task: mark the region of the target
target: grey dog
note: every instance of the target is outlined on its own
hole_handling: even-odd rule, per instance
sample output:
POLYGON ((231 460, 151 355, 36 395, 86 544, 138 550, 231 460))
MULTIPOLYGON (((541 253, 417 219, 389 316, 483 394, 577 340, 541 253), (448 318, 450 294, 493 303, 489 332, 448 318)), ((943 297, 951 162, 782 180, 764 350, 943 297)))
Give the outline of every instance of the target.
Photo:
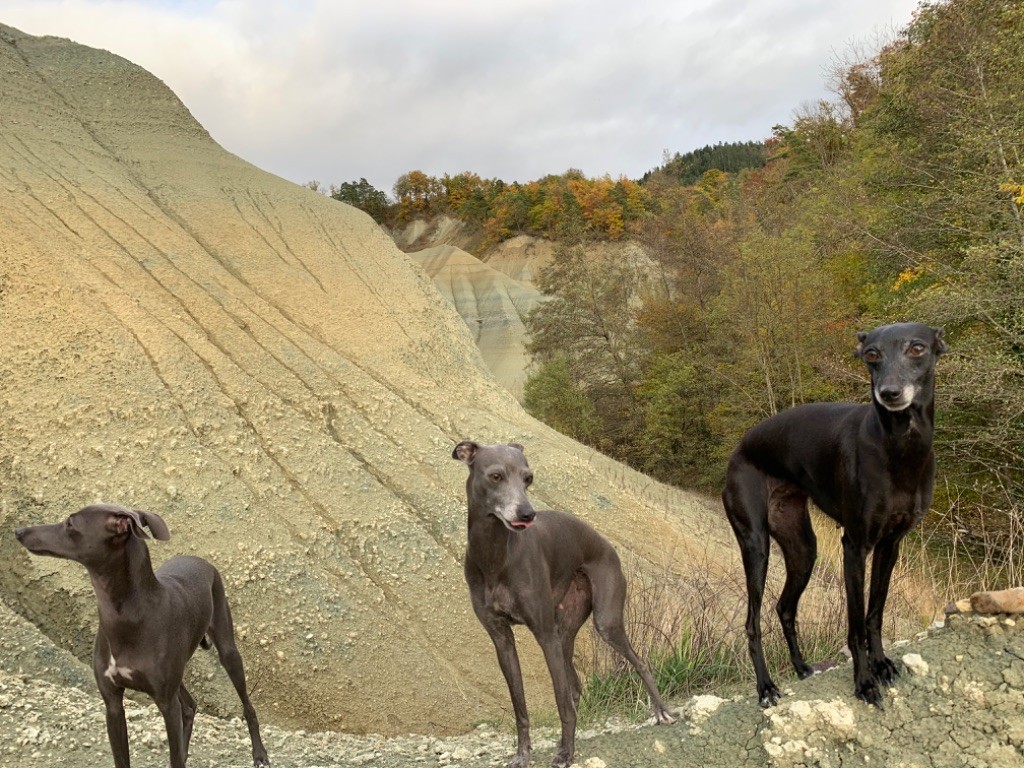
POLYGON ((85 566, 92 580, 98 603, 100 625, 94 642, 93 671, 105 705, 107 730, 116 768, 129 768, 130 760, 123 697, 126 688, 149 693, 163 715, 168 737, 171 768, 185 768, 197 704, 182 683, 185 665, 198 646, 209 648, 212 643, 240 698, 251 739, 254 766, 271 765, 262 742, 256 713, 248 697, 242 659, 236 647, 231 616, 220 575, 209 562, 193 556, 172 557, 154 573, 143 528, 147 527, 158 540, 169 540, 170 532, 160 515, 110 504, 96 504, 79 510, 60 523, 16 529, 16 538, 32 553, 77 561, 85 566))

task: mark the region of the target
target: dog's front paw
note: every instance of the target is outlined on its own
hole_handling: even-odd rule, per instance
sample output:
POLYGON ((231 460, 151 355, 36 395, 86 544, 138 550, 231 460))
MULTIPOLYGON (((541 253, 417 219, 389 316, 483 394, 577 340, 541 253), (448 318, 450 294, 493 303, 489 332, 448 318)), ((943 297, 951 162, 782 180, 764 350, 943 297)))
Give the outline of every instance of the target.
POLYGON ((899 675, 899 670, 891 659, 883 656, 881 660, 875 661, 872 665, 872 669, 877 680, 881 683, 887 686, 891 686, 899 675))
POLYGON ((269 768, 271 765, 270 759, 265 752, 261 754, 254 754, 253 759, 253 764, 254 768, 269 768))
POLYGON ((560 748, 553 759, 553 768, 568 768, 572 763, 573 754, 564 748, 560 748))
POLYGON ((509 763, 509 768, 528 768, 530 761, 530 751, 528 750, 518 752, 516 755, 509 763))
POLYGON ((759 687, 759 702, 762 708, 767 708, 777 704, 783 695, 773 681, 769 680, 764 685, 759 687))
POLYGON ((655 723, 661 725, 668 725, 673 724, 677 721, 669 712, 667 709, 659 709, 654 712, 655 723))
POLYGON ((870 680, 857 685, 855 692, 857 698, 871 705, 875 706, 880 710, 884 710, 883 697, 881 690, 875 680, 870 680))
POLYGON ((815 671, 813 667, 805 663, 800 666, 796 666, 796 673, 799 679, 803 680, 813 675, 815 671))

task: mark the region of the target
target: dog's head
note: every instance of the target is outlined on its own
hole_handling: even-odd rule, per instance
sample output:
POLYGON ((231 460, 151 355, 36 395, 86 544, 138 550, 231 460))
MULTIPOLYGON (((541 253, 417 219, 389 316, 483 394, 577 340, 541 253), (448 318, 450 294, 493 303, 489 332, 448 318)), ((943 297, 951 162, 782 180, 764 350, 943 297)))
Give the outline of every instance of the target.
POLYGON ((467 491, 471 513, 475 510, 494 515, 511 531, 520 531, 532 526, 536 513, 527 496, 527 490, 533 482, 533 473, 526 460, 522 446, 516 443, 501 445, 482 446, 472 441, 464 440, 454 447, 452 457, 465 463, 469 468, 467 491))
POLYGON ((871 375, 873 400, 889 411, 901 411, 906 409, 924 392, 930 390, 934 380, 934 369, 938 357, 947 352, 948 348, 943 339, 943 330, 916 323, 902 323, 879 327, 869 332, 859 332, 856 353, 865 363, 871 375))
POLYGON ((157 540, 167 540, 171 537, 167 525, 158 514, 142 510, 134 510, 114 504, 96 504, 84 508, 74 513, 60 523, 20 528, 15 532, 19 542, 34 554, 72 560, 84 564, 87 568, 100 565, 119 549, 123 549, 131 538, 145 539, 150 538, 143 529, 148 528, 157 540))

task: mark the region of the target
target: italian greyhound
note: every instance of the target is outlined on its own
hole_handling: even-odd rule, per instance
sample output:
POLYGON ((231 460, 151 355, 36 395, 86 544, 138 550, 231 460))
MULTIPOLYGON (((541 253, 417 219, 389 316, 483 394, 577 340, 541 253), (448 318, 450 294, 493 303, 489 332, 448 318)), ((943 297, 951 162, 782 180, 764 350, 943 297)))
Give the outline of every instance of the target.
POLYGON ((767 672, 762 646, 760 615, 766 578, 770 536, 778 543, 785 561, 786 580, 776 608, 794 667, 801 680, 814 672, 801 656, 796 631, 797 604, 810 578, 818 550, 807 507, 808 499, 842 527, 843 569, 847 600, 848 644, 853 657, 855 696, 882 709, 882 685, 891 685, 899 670, 884 654, 881 637, 883 612, 901 539, 926 513, 931 503, 935 474, 933 439, 935 366, 939 356, 947 351, 942 330, 915 323, 888 325, 858 335, 856 353, 871 373, 871 404, 821 403, 800 405, 762 421, 746 433, 730 459, 723 495, 724 508, 740 546, 748 591, 747 635, 760 703, 764 708, 778 703, 781 693, 767 672), (866 557, 874 549, 867 612, 864 597, 866 557))
POLYGON ((526 494, 534 478, 520 444, 481 446, 471 441, 461 441, 451 455, 467 464, 468 530, 465 573, 475 613, 494 643, 499 665, 507 683, 516 720, 518 748, 509 768, 525 768, 530 762, 531 744, 524 690, 512 625, 525 623, 540 645, 551 676, 562 729, 560 744, 552 765, 559 767, 572 763, 581 683, 573 664, 574 638, 591 613, 599 635, 634 666, 646 686, 656 722, 667 724, 674 722, 659 693, 649 667, 636 654, 625 632, 623 615, 627 587, 618 556, 610 543, 589 525, 571 515, 556 511, 535 512, 526 494))
POLYGON ((160 515, 111 504, 96 504, 79 510, 60 523, 16 529, 16 537, 31 553, 76 561, 87 567, 98 600, 99 626, 94 645, 93 670, 106 710, 106 725, 116 768, 129 768, 130 760, 123 697, 126 687, 151 695, 163 716, 167 730, 171 768, 185 768, 197 703, 182 683, 185 666, 199 644, 208 649, 212 643, 240 698, 251 739, 254 767, 271 765, 262 742, 256 713, 248 697, 242 660, 235 643, 231 614, 220 575, 209 562, 194 556, 173 557, 153 572, 144 527, 158 540, 169 540, 170 532, 160 515))

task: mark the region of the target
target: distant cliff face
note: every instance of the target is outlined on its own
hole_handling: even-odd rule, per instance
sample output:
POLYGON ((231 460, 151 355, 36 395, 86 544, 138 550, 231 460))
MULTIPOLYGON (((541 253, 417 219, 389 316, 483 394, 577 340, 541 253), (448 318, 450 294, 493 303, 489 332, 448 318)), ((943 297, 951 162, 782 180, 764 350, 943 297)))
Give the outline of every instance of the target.
MULTIPOLYGON (((98 498, 155 510, 167 519, 173 539, 150 547, 156 561, 183 551, 209 557, 224 573, 257 706, 267 723, 358 731, 459 730, 508 710, 507 695, 488 640, 470 610, 462 575, 465 468, 449 458, 453 443, 464 437, 522 442, 537 473, 537 505, 571 509, 599 527, 619 548, 656 561, 668 549, 682 562, 690 545, 716 550, 724 529, 694 501, 599 456, 530 419, 489 373, 466 325, 425 276, 366 215, 256 169, 218 146, 161 81, 121 58, 59 39, 30 37, 0 26, 0 557, 0 596, 61 646, 86 659, 95 622, 91 588, 82 568, 50 559, 30 558, 12 539, 14 526, 53 521, 98 498)), ((201 702, 233 714, 236 704, 210 659, 203 657, 191 682, 201 702)), ((551 701, 543 663, 529 640, 524 657, 531 701, 551 701)))
POLYGON ((525 323, 530 311, 540 303, 543 295, 529 283, 521 282, 454 246, 440 245, 412 253, 410 257, 424 268, 441 294, 452 304, 473 335, 485 363, 498 381, 521 400, 528 364, 528 357, 525 349, 526 333, 525 323))

